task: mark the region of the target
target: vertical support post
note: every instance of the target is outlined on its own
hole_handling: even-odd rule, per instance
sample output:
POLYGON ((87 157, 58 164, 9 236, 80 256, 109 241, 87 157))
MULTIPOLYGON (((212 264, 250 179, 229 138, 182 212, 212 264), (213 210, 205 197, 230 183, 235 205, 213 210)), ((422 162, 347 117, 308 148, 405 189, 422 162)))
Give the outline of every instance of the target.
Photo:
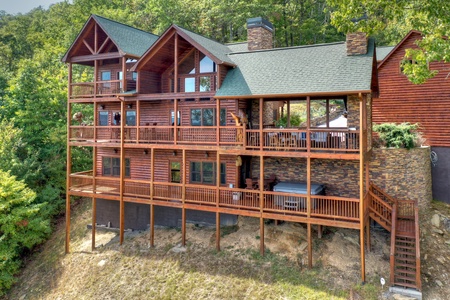
MULTIPOLYGON (((99 70, 98 65, 98 60, 95 60, 94 63, 94 89, 93 94, 95 99, 97 96, 98 93, 99 95, 99 89, 100 91, 98 84, 98 74, 99 70)), ((97 125, 96 123, 95 125, 97 125)))
POLYGON ((186 151, 184 148, 182 151, 183 170, 183 174, 182 199, 182 246, 186 246, 186 213, 185 208, 186 188, 186 151))
POLYGON ((68 79, 69 85, 68 89, 67 112, 67 138, 66 143, 67 147, 66 154, 66 163, 67 161, 66 170, 66 226, 65 231, 66 229, 65 244, 65 252, 66 254, 70 252, 70 217, 71 213, 70 206, 70 190, 71 182, 70 178, 71 170, 71 158, 70 135, 71 113, 71 106, 70 99, 72 91, 71 85, 72 81, 72 65, 73 64, 69 63, 68 68, 68 79))
POLYGON ((311 97, 307 96, 307 102, 306 100, 307 108, 307 119, 306 126, 307 124, 306 140, 306 144, 308 156, 310 155, 311 147, 311 140, 310 125, 311 117, 310 112, 311 112, 310 108, 311 108, 310 98, 311 97))
POLYGON ((155 166, 155 149, 151 147, 151 169, 150 196, 150 247, 154 247, 154 206, 153 202, 154 198, 154 184, 155 178, 154 180, 155 166))
POLYGON ((311 269, 312 267, 312 237, 311 226, 312 226, 308 221, 307 226, 307 230, 308 248, 308 268, 311 269))
POLYGON ((119 234, 120 240, 120 245, 122 245, 124 240, 124 201, 123 197, 124 191, 125 164, 125 160, 124 139, 124 122, 125 124, 124 115, 125 111, 124 106, 124 102, 121 98, 121 109, 120 132, 120 186, 119 192, 120 194, 120 208, 119 213, 120 215, 119 220, 120 236, 119 234))
POLYGON ((152 202, 150 205, 150 247, 153 248, 154 246, 154 205, 152 202))
POLYGON ((220 215, 219 211, 220 197, 220 183, 221 179, 220 174, 221 176, 220 161, 220 155, 218 150, 216 153, 216 250, 220 252, 220 215))
POLYGON ((323 226, 322 225, 318 225, 318 238, 321 239, 322 237, 323 230, 323 226))
POLYGON ((178 134, 178 99, 174 99, 174 122, 172 130, 173 130, 174 142, 175 146, 177 144, 178 134))
MULTIPOLYGON (((121 83, 122 84, 119 84, 119 87, 118 93, 124 93, 126 90, 127 92, 127 73, 126 62, 127 58, 126 57, 122 57, 122 79, 121 83), (122 88, 120 88, 120 86, 121 85, 122 85, 122 88)), ((126 119, 122 114, 122 121, 125 121, 126 119)))
POLYGON ((264 220, 263 216, 264 202, 264 156, 260 155, 260 171, 259 186, 260 218, 260 253, 263 257, 264 255, 265 250, 264 239, 264 220))
POLYGON ((290 100, 288 100, 287 103, 287 127, 289 128, 291 123, 290 120, 290 100))
POLYGON ((136 135, 136 143, 140 143, 140 103, 141 103, 138 99, 136 102, 136 135))
MULTIPOLYGON (((216 101, 216 146, 218 147, 220 144, 220 101, 219 99, 215 99, 216 101)), ((218 174, 220 174, 219 172, 218 174)))
POLYGON ((94 251, 96 247, 95 245, 96 231, 96 198, 94 195, 92 198, 92 238, 91 251, 94 251))
POLYGON ((365 252, 364 245, 365 247, 364 230, 365 221, 364 202, 364 159, 365 155, 364 146, 364 136, 363 132, 365 120, 364 119, 364 104, 363 97, 360 96, 359 108, 360 112, 360 129, 359 150, 360 154, 359 163, 359 184, 360 192, 359 190, 360 198, 359 208, 360 226, 360 241, 361 263, 361 278, 362 282, 365 282, 365 252))
POLYGON ((172 92, 176 93, 179 92, 178 79, 178 35, 176 32, 174 35, 174 75, 174 91, 172 92))
POLYGON ((263 135, 263 117, 264 111, 263 98, 260 98, 259 101, 259 126, 260 144, 260 151, 263 151, 263 147, 265 143, 265 138, 263 135))
POLYGON ((307 203, 307 213, 308 221, 311 217, 311 207, 312 209, 311 202, 311 158, 309 154, 308 153, 307 162, 307 203))

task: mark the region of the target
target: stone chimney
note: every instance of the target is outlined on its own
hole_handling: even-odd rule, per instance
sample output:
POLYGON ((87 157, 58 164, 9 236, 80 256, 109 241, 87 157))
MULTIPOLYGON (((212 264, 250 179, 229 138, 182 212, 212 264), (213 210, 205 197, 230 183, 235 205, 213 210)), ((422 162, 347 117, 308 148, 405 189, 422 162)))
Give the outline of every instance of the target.
POLYGON ((273 34, 274 28, 272 23, 266 20, 261 17, 257 17, 255 18, 251 18, 247 20, 247 28, 248 50, 250 51, 266 49, 273 49, 273 34))
POLYGON ((346 43, 347 55, 349 56, 366 54, 367 53, 367 49, 368 41, 366 33, 360 32, 356 32, 358 33, 348 33, 346 37, 346 43))

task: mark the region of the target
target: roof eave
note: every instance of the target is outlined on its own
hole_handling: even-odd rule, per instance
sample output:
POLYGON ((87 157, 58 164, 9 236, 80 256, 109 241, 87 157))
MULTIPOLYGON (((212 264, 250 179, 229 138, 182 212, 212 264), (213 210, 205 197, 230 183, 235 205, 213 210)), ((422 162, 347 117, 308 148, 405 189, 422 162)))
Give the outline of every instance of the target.
POLYGON ((239 98, 237 99, 243 99, 266 98, 289 98, 302 97, 306 97, 329 96, 327 97, 334 96, 344 96, 358 94, 369 94, 373 91, 369 89, 367 90, 352 90, 348 91, 328 92, 317 92, 301 93, 279 94, 269 94, 235 95, 229 95, 219 96, 215 95, 214 98, 219 100, 239 98))
POLYGON ((391 50, 378 65, 378 69, 388 60, 399 47, 413 34, 418 34, 422 35, 423 34, 419 31, 415 30, 410 30, 407 35, 391 50))

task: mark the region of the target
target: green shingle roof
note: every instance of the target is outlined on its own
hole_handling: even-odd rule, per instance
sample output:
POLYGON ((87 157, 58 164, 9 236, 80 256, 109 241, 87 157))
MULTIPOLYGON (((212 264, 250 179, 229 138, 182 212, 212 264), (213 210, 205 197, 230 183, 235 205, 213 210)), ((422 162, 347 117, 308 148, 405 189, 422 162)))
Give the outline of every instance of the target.
POLYGON ((338 43, 276 49, 260 51, 233 53, 228 55, 237 66, 229 71, 216 95, 220 97, 231 96, 271 95, 302 94, 332 93, 366 91, 371 90, 372 72, 374 49, 374 41, 369 39, 368 51, 366 55, 346 56, 346 43, 338 43))
POLYGON ((200 35, 192 32, 188 30, 175 25, 181 32, 185 34, 196 43, 201 46, 222 62, 234 65, 233 61, 226 55, 232 51, 228 47, 218 42, 200 35))
POLYGON ((158 36, 138 29, 134 28, 130 26, 113 21, 96 15, 91 15, 95 20, 121 51, 127 54, 139 57, 143 55, 148 48, 158 39, 158 36))
POLYGON ((378 61, 382 61, 394 48, 396 46, 385 46, 381 47, 376 47, 376 51, 377 59, 378 61))

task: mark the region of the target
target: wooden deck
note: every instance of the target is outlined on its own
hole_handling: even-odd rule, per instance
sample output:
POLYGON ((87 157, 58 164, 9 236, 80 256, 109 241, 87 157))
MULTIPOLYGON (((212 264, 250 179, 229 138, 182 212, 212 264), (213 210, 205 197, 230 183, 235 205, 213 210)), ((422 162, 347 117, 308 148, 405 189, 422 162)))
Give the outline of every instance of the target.
MULTIPOLYGON (((309 203, 307 194, 297 194, 280 192, 251 190, 245 189, 209 186, 202 185, 170 183, 125 179, 123 201, 174 207, 181 207, 205 211, 225 213, 248 216, 261 217, 261 215, 274 219, 304 222, 310 222, 314 224, 330 225, 348 228, 358 228, 360 220, 359 211, 359 199, 333 196, 311 195, 309 203), (185 193, 183 198, 183 189, 185 193)), ((108 177, 95 177, 95 188, 92 183, 93 179, 88 171, 71 175, 70 195, 93 197, 114 200, 120 200, 120 180, 108 177)))
MULTIPOLYGON (((202 127, 198 126, 168 126, 124 126, 124 143, 132 146, 153 144, 174 145, 195 145, 227 147, 237 147, 244 151, 275 151, 304 152, 308 151, 317 152, 328 152, 346 154, 359 154, 359 131, 344 129, 279 129, 247 130, 243 127, 223 126, 202 127)), ((117 143, 121 141, 120 126, 70 126, 69 138, 72 145, 83 145, 92 146, 102 144, 117 143)))

